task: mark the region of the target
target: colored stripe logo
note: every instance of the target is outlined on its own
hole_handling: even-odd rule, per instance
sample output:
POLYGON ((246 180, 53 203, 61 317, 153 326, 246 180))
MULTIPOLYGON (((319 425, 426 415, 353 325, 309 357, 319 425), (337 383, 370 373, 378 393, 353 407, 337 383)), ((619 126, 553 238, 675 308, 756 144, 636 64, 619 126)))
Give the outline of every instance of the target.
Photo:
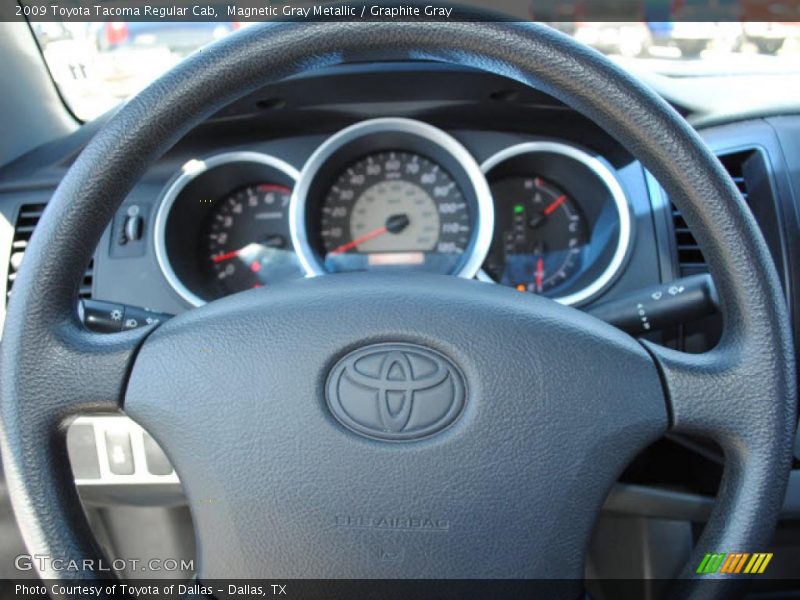
POLYGON ((728 574, 762 574, 772 559, 774 553, 707 553, 696 570, 697 574, 713 574, 717 573, 728 574))

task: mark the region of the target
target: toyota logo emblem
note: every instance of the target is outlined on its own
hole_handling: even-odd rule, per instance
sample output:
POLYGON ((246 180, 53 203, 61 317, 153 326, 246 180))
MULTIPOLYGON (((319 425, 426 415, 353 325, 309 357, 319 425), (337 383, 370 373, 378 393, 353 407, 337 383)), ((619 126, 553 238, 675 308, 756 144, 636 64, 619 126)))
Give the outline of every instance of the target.
POLYGON ((378 344, 362 348, 347 355, 336 364, 329 377, 326 390, 328 406, 338 421, 351 430, 368 437, 394 441, 413 440, 433 435, 451 425, 461 413, 465 402, 466 388, 462 374, 452 362, 440 353, 417 345, 416 344, 378 344))

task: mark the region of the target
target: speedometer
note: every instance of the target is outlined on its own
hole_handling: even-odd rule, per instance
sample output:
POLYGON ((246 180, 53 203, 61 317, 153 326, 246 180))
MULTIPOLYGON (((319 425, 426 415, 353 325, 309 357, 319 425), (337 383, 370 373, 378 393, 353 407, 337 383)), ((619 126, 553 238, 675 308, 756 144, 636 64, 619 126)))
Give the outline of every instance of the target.
POLYGON ((302 172, 293 196, 290 219, 294 244, 304 268, 312 275, 357 271, 418 271, 474 277, 487 253, 492 239, 494 212, 488 184, 475 161, 462 145, 448 134, 430 125, 413 120, 387 118, 363 122, 335 134, 312 155, 302 172))
POLYGON ((320 234, 325 252, 324 265, 329 272, 364 270, 372 268, 405 266, 422 267, 435 271, 450 272, 468 247, 472 231, 472 221, 470 208, 460 189, 449 173, 438 164, 419 154, 401 151, 388 151, 368 155, 352 164, 338 177, 323 202, 320 234))

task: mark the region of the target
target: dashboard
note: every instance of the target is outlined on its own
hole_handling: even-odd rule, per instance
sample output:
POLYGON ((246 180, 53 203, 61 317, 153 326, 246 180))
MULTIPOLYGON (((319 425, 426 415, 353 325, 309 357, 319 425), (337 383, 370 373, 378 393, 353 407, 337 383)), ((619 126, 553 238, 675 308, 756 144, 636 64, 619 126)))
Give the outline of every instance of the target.
MULTIPOLYGON (((548 298, 590 312, 648 288, 709 272, 700 248, 679 212, 645 168, 604 130, 545 93, 496 76, 468 69, 421 62, 350 65, 323 70, 269 85, 228 106, 189 133, 148 170, 120 206, 99 243, 80 290, 81 297, 118 306, 111 311, 123 327, 140 325, 141 315, 123 307, 143 307, 160 314, 175 315, 231 294, 289 284, 302 277, 333 277, 347 271, 377 271, 406 276, 422 271, 480 280, 548 298)), ((736 182, 763 231, 782 282, 791 311, 796 340, 800 340, 796 299, 800 272, 796 250, 800 241, 800 117, 790 115, 715 122, 699 131, 736 182)), ((0 169, 0 263, 9 266, 1 283, 9 295, 28 240, 53 191, 79 152, 105 120, 100 118, 0 169)), ((673 444, 636 463, 662 466, 627 473, 623 483, 662 482, 692 493, 713 494, 715 465, 681 468, 682 450, 673 444)), ((100 460, 100 475, 80 475, 84 494, 100 503, 136 492, 142 483, 176 494, 174 473, 136 469, 134 476, 116 474, 100 460)), ((721 322, 715 315, 640 334, 662 344, 694 353, 712 348, 719 335, 721 322)), ((91 423, 95 432, 117 425, 107 420, 91 423)))
POLYGON ((512 287, 524 293, 540 294, 570 305, 580 305, 603 293, 619 274, 630 250, 633 231, 630 203, 611 166, 601 157, 581 146, 556 140, 525 141, 504 146, 480 163, 460 141, 440 128, 416 119, 385 117, 360 121, 331 135, 315 149, 299 172, 280 155, 249 151, 226 152, 187 161, 166 186, 156 212, 154 231, 156 256, 161 271, 175 292, 194 307, 232 293, 273 285, 295 278, 358 271, 403 273, 426 272, 470 278, 512 287))
MULTIPOLYGON (((409 275, 421 271, 482 280, 587 310, 652 286, 708 271, 696 240, 655 179, 603 129, 542 91, 481 71, 426 62, 345 65, 270 84, 222 109, 183 138, 146 172, 119 208, 98 247, 81 289, 81 296, 174 315, 234 293, 280 285, 300 277, 334 276, 346 271, 377 271, 409 275)), ((798 238, 796 116, 716 122, 700 131, 735 180, 765 233, 793 312, 799 273, 792 249, 798 238)), ((9 294, 28 239, 55 186, 104 119, 99 118, 56 142, 39 148, 0 170, 0 262, 10 265, 5 290, 9 294)), ((695 352, 712 347, 720 327, 711 320, 658 332, 656 341, 695 352)))

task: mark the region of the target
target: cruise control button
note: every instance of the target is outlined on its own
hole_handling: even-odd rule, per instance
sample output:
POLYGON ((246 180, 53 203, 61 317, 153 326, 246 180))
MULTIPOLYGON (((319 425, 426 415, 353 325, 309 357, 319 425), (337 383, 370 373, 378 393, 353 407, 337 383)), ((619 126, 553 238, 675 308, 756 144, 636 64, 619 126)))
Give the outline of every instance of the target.
POLYGON ((106 432, 107 457, 110 471, 116 475, 132 475, 134 472, 134 463, 133 459, 130 435, 126 432, 106 432))
POLYGON ((173 468, 165 454, 155 440, 149 434, 144 433, 143 437, 145 454, 148 470, 152 475, 162 476, 169 475, 173 472, 173 468))

